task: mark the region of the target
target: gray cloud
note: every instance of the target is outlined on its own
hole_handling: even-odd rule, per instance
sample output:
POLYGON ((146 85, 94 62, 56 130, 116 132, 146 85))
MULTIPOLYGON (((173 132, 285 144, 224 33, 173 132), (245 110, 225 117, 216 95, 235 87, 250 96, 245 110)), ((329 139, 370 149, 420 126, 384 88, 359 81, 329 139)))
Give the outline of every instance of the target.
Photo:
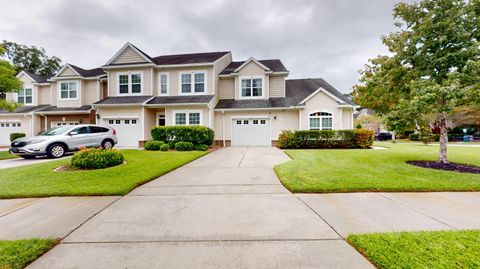
POLYGON ((67 1, 55 0, 35 1, 18 0, 8 2, 8 7, 0 10, 0 38, 45 48, 49 54, 58 56, 65 62, 73 63, 85 68, 97 67, 105 63, 125 42, 130 41, 152 56, 175 53, 230 50, 236 60, 242 60, 252 56, 256 58, 280 58, 290 71, 290 78, 322 77, 346 93, 358 80, 358 70, 371 58, 379 54, 385 54, 386 50, 380 41, 380 36, 393 30, 392 8, 397 0, 346 1, 330 0, 301 0, 281 1, 277 0, 239 1, 218 0, 206 1, 179 1, 171 0, 161 1, 139 0, 134 1, 118 0, 95 1, 91 0, 73 0, 67 1))

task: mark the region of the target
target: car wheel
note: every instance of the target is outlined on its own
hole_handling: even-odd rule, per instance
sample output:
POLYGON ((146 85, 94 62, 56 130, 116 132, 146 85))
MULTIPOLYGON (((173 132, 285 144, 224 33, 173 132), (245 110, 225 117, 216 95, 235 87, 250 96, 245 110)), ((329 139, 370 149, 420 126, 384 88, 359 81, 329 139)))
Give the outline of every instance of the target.
POLYGON ((102 143, 102 148, 105 149, 109 149, 113 148, 113 142, 110 140, 104 140, 102 143))
POLYGON ((64 146, 60 144, 54 144, 50 146, 47 151, 47 155, 51 158, 59 158, 66 154, 65 153, 66 150, 64 146))
POLYGON ((28 155, 19 156, 22 158, 27 159, 33 159, 36 157, 34 156, 28 155))

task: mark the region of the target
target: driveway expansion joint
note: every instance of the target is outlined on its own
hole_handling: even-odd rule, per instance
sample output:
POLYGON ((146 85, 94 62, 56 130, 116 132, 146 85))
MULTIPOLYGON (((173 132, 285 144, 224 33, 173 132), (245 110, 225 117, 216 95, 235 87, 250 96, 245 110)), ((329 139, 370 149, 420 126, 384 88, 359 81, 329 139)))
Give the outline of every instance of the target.
POLYGON ((60 244, 68 245, 83 244, 131 244, 154 243, 212 243, 219 242, 217 243, 228 242, 301 242, 324 241, 346 241, 342 238, 328 238, 320 239, 322 238, 303 239, 299 239, 293 238, 291 239, 227 239, 221 240, 223 239, 215 240, 216 239, 208 240, 209 239, 201 240, 150 240, 145 241, 141 240, 135 241, 75 241, 61 242, 60 244))

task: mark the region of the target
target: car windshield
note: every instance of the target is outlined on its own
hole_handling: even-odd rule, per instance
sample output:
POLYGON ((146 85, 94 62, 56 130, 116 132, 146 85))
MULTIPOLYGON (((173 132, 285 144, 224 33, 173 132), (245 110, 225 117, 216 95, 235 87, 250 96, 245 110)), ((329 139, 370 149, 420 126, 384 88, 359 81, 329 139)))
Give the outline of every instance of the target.
POLYGON ((71 129, 71 126, 59 126, 61 127, 56 127, 52 128, 40 133, 39 135, 46 136, 54 136, 62 134, 66 132, 71 129))

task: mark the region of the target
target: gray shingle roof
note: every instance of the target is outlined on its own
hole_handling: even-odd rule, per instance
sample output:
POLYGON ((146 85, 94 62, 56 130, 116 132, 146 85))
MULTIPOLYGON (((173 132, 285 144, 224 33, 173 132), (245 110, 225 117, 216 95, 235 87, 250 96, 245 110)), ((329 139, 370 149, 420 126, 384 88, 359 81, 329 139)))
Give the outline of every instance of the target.
POLYGON ((140 104, 144 102, 153 97, 154 96, 117 96, 113 97, 107 97, 101 100, 94 103, 94 105, 110 104, 114 105, 115 104, 140 104))
POLYGON ((4 111, 5 110, 0 110, 0 114, 4 114, 21 113, 27 113, 35 111, 49 106, 50 105, 40 105, 36 106, 22 106, 16 109, 12 112, 4 111))
POLYGON ((320 88, 323 88, 335 96, 343 101, 341 104, 346 104, 353 105, 353 102, 321 78, 315 79, 300 79, 286 80, 286 98, 271 98, 267 100, 243 100, 223 99, 218 102, 216 109, 232 109, 255 108, 277 108, 299 106, 301 101, 302 101, 320 88))
POLYGON ((85 106, 77 107, 65 107, 49 106, 39 110, 36 112, 85 112, 89 111, 93 109, 91 105, 83 105, 85 106))
POLYGON ((207 104, 213 99, 214 95, 198 95, 194 96, 162 96, 156 97, 151 100, 146 104, 148 105, 163 104, 207 104))
POLYGON ((27 75, 31 77, 36 83, 43 83, 47 82, 47 78, 48 79, 52 76, 43 76, 39 75, 26 71, 24 71, 27 75))
POLYGON ((224 52, 218 52, 196 53, 187 54, 167 55, 159 56, 153 58, 154 63, 158 65, 169 65, 184 64, 207 63, 212 63, 219 59, 230 52, 226 51, 224 52))
MULTIPOLYGON (((268 60, 259 60, 257 61, 261 63, 270 69, 274 72, 288 72, 288 71, 283 64, 280 59, 270 59, 268 60)), ((221 75, 225 75, 230 74, 236 69, 246 62, 244 61, 234 61, 229 64, 220 74, 221 75)))
POLYGON ((95 77, 103 75, 106 75, 102 68, 96 68, 87 70, 71 64, 69 64, 74 70, 82 76, 85 77, 95 77))

